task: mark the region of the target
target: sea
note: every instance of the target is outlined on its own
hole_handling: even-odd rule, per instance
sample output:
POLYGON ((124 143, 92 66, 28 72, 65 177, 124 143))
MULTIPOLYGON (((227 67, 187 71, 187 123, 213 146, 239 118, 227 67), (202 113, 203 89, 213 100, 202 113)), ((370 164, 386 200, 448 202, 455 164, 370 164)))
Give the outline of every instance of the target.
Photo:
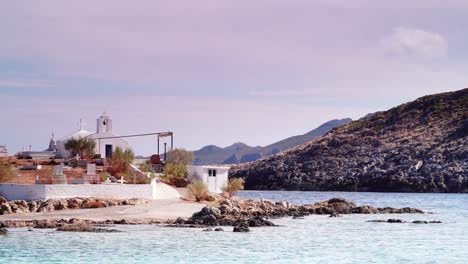
POLYGON ((425 214, 383 215, 346 215, 336 218, 331 218, 325 215, 308 216, 303 219, 281 218, 272 221, 281 226, 273 227, 252 228, 250 233, 233 233, 231 227, 223 227, 225 232, 205 232, 200 228, 173 228, 151 225, 117 226, 121 233, 72 233, 47 230, 9 229, 9 234, 0 237, 0 263, 197 263, 392 263, 468 263, 468 194, 373 193, 328 192, 263 191, 243 191, 238 194, 244 198, 263 198, 300 204, 312 203, 336 197, 344 198, 353 201, 359 205, 370 205, 380 207, 416 207, 431 213, 425 214), (370 220, 384 219, 397 218, 407 221, 422 220, 428 221, 437 220, 442 224, 384 223, 366 222, 370 220))

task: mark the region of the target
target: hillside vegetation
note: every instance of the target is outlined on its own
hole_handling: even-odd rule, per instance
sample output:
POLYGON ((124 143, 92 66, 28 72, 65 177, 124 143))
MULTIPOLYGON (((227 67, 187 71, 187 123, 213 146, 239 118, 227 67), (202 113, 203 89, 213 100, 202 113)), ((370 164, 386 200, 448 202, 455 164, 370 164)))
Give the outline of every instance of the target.
POLYGON ((379 112, 337 128, 322 137, 279 154, 257 161, 233 167, 230 172, 231 177, 242 177, 246 180, 245 185, 246 189, 278 190, 317 190, 407 192, 468 192, 468 88, 458 91, 426 96, 383 112, 379 112))

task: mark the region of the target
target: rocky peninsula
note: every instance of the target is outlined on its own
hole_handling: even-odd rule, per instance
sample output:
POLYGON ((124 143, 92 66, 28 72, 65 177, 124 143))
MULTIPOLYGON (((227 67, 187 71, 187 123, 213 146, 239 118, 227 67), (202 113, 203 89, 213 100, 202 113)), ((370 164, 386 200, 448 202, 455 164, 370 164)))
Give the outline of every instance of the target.
POLYGON ((468 192, 468 88, 457 91, 422 97, 412 102, 406 103, 386 111, 370 114, 365 117, 334 129, 324 136, 284 152, 257 161, 232 167, 229 176, 245 178, 245 189, 250 190, 283 190, 330 191, 415 192, 468 192))

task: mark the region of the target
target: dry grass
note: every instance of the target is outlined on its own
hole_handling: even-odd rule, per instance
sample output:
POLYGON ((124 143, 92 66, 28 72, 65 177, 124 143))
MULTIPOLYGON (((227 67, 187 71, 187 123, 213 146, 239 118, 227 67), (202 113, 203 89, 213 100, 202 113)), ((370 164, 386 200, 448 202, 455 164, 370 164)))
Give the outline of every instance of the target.
POLYGON ((209 194, 207 186, 202 182, 200 181, 196 181, 191 183, 187 186, 189 193, 195 197, 196 201, 205 201, 207 197, 209 194))
POLYGON ((16 176, 16 172, 14 168, 12 167, 10 163, 4 161, 0 161, 0 183, 10 182, 14 180, 16 176))
POLYGON ((245 180, 241 178, 232 178, 234 179, 230 179, 228 184, 223 187, 223 192, 227 195, 225 196, 231 197, 235 195, 238 191, 243 190, 244 190, 244 186, 245 180))

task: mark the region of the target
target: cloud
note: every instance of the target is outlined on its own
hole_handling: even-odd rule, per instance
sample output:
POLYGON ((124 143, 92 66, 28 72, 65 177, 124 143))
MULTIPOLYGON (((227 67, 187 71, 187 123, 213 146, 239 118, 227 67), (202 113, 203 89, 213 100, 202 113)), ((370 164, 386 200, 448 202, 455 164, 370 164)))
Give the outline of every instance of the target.
POLYGON ((390 54, 414 56, 433 59, 446 57, 448 48, 448 44, 444 37, 438 33, 426 31, 418 29, 400 27, 394 29, 392 34, 383 38, 381 41, 383 48, 390 54))

